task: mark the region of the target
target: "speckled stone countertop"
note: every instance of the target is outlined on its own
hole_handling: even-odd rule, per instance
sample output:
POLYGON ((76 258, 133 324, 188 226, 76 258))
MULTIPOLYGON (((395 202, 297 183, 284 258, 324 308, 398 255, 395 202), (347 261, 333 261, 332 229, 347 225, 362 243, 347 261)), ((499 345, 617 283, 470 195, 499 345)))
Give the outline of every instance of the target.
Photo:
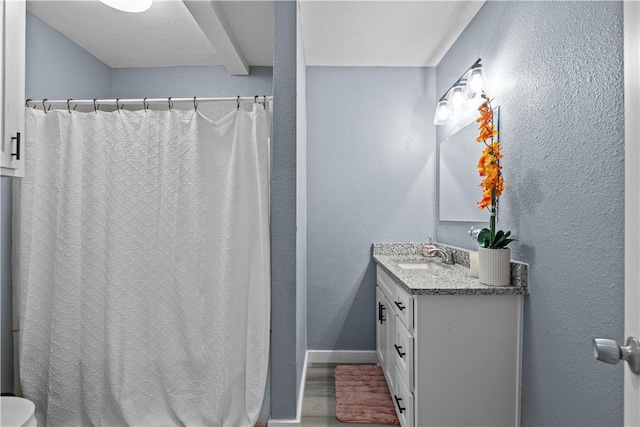
POLYGON ((468 251, 463 249, 440 244, 438 246, 443 247, 447 246, 452 250, 456 265, 445 265, 440 258, 425 258, 422 254, 422 247, 427 243, 373 243, 373 258, 376 263, 391 276, 394 281, 410 293, 420 295, 528 295, 527 281, 528 277, 528 264, 511 261, 511 285, 503 287, 489 286, 480 284, 478 278, 470 276, 468 251), (434 268, 428 269, 407 269, 399 267, 398 263, 414 263, 417 262, 434 263, 434 268))

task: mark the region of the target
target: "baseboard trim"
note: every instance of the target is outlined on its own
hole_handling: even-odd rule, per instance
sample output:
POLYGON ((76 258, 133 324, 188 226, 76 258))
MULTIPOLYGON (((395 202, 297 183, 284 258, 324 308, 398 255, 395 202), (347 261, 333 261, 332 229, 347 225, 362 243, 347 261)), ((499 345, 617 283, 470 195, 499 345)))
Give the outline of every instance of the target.
POLYGON ((278 420, 274 419, 270 419, 268 422, 267 426, 270 427, 299 427, 301 424, 300 420, 296 419, 282 419, 278 420))
POLYGON ((269 427, 299 427, 301 424, 302 407, 305 389, 307 373, 307 368, 309 364, 308 357, 309 359, 309 351, 305 352, 305 356, 303 364, 303 370, 301 376, 300 392, 298 397, 296 419, 269 419, 267 425, 269 427))
POLYGON ((377 363, 377 356, 376 351, 364 351, 342 350, 307 350, 308 359, 308 363, 377 363))

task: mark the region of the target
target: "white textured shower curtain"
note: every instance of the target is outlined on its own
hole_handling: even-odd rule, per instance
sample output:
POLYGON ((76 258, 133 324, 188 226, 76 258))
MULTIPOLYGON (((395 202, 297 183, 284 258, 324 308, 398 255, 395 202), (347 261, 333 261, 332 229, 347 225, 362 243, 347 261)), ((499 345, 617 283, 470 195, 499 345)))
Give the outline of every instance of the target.
POLYGON ((53 426, 245 426, 256 423, 264 395, 268 362, 270 303, 270 271, 268 203, 268 118, 262 106, 254 103, 253 111, 234 110, 215 123, 196 111, 127 111, 79 113, 62 110, 46 112, 27 109, 25 178, 16 184, 16 230, 17 286, 20 296, 20 374, 25 396, 36 403, 40 423, 53 426))

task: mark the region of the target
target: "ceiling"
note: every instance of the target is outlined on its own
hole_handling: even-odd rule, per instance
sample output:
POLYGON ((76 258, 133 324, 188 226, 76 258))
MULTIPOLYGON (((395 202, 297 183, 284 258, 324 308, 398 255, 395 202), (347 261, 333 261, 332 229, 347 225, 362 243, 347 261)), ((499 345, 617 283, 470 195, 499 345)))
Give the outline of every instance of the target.
MULTIPOLYGON (((151 8, 143 13, 124 13, 111 8, 96 0, 27 0, 28 10, 112 68, 134 67, 197 66, 224 65, 231 74, 248 74, 249 66, 271 66, 273 61, 274 21, 274 0, 235 1, 181 0, 155 0, 151 8)), ((313 66, 435 66, 482 6, 485 0, 466 1, 390 0, 386 1, 300 0, 300 12, 307 64, 313 66)))
POLYGON ((326 1, 302 0, 300 6, 301 17, 307 65, 330 66, 400 66, 411 67, 436 66, 484 3, 484 0, 468 1, 326 1))
POLYGON ((117 11, 96 0, 61 1, 57 0, 28 0, 27 5, 28 10, 112 68, 134 67, 195 66, 226 65, 230 43, 247 66, 271 66, 273 61, 274 1, 228 1, 216 2, 216 11, 209 2, 200 1, 186 2, 192 9, 180 0, 155 0, 150 9, 141 13, 128 13, 117 11), (212 42, 202 30, 201 25, 208 30, 215 30, 210 35, 212 42))

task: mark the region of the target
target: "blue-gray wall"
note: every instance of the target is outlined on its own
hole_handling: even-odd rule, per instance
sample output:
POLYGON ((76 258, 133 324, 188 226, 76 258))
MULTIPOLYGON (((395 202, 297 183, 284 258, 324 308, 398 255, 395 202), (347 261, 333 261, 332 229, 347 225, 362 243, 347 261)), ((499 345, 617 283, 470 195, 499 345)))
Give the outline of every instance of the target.
POLYGON ((27 17, 26 48, 26 97, 34 99, 66 99, 70 98, 81 99, 106 98, 111 96, 111 68, 106 65, 34 15, 28 12, 27 17))
POLYGON ((371 243, 387 241, 422 241, 435 234, 435 130, 432 121, 435 97, 435 69, 427 68, 308 67, 308 262, 307 316, 309 349, 375 350, 375 269, 371 257, 371 243))
POLYGON ((301 24, 299 16, 300 12, 298 3, 297 10, 297 37, 296 93, 296 216, 296 294, 297 300, 296 315, 297 319, 296 348, 298 395, 302 378, 304 363, 298 363, 304 360, 307 348, 307 312, 306 307, 307 301, 306 297, 307 281, 307 114, 306 63, 301 24))
MULTIPOLYGON (((522 425, 623 425, 623 367, 602 364, 593 360, 590 341, 595 337, 610 337, 623 341, 624 263, 624 202, 624 144, 622 2, 487 2, 437 67, 437 94, 441 95, 474 60, 481 56, 490 80, 491 95, 501 107, 501 138, 504 148, 504 171, 507 188, 501 202, 499 227, 512 230, 519 240, 512 248, 512 257, 530 264, 530 296, 525 299, 522 425)), ((472 248, 466 232, 471 223, 439 223, 436 235, 439 241, 472 248)))
POLYGON ((274 419, 296 419, 297 377, 298 367, 303 361, 297 351, 297 301, 296 266, 297 262, 296 241, 296 97, 297 58, 296 2, 288 1, 276 1, 275 6, 275 20, 273 85, 274 103, 271 160, 271 187, 272 289, 271 413, 274 419))

